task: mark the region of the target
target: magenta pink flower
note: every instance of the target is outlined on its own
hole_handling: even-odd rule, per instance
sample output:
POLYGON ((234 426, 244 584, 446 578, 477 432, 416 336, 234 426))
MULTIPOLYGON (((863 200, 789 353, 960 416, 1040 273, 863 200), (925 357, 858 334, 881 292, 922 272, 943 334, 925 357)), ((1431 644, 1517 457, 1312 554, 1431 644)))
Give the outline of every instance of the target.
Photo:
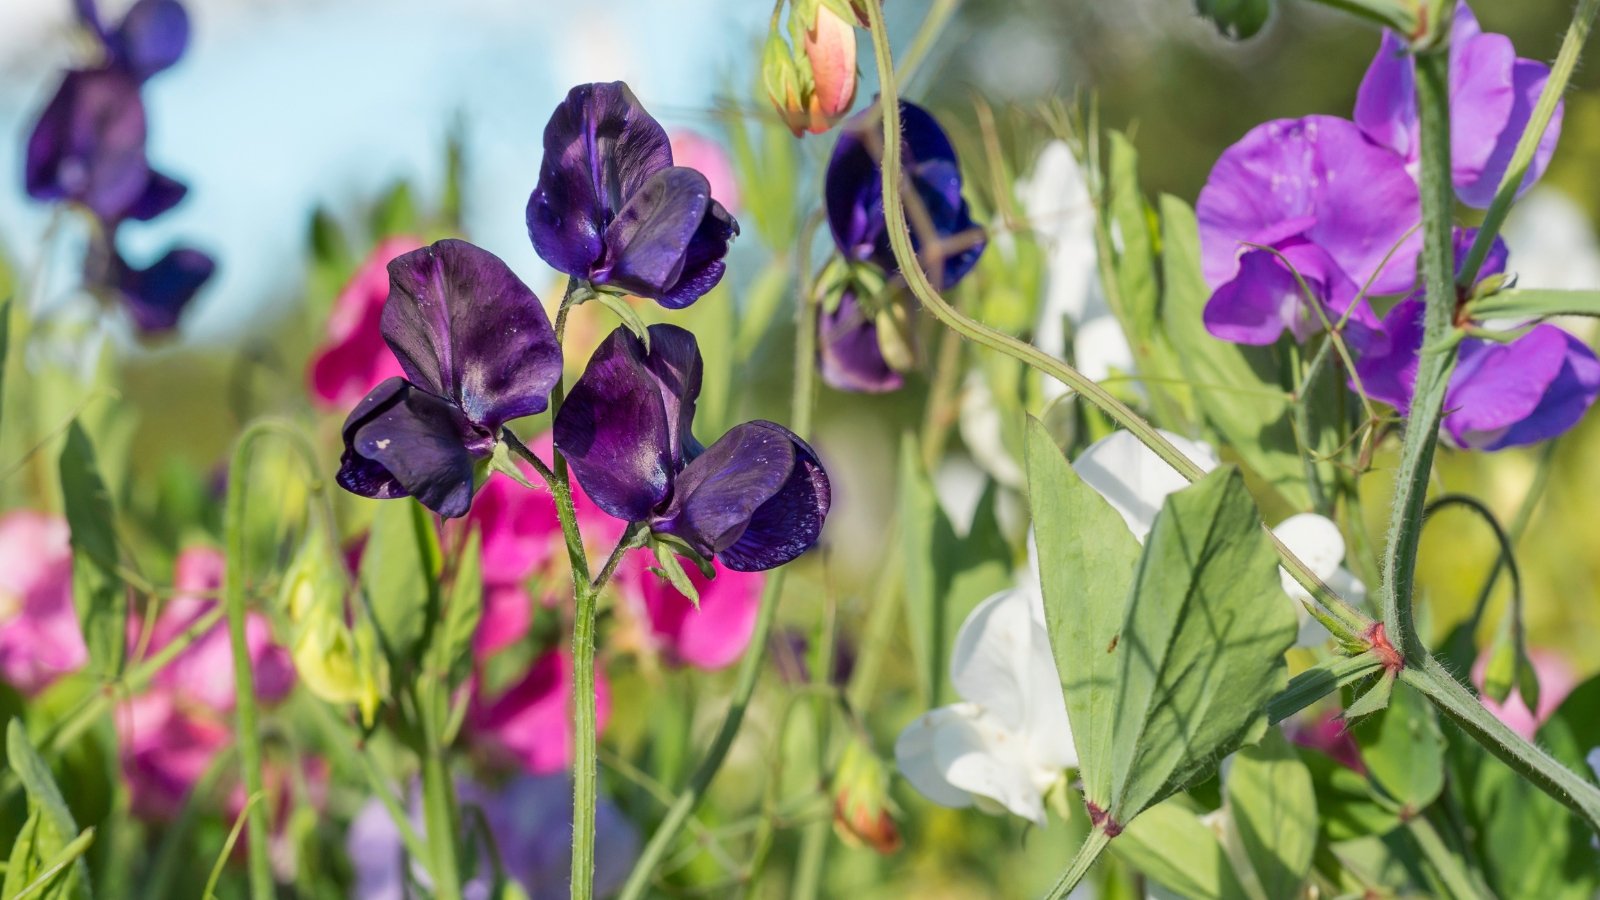
MULTIPOLYGON (((1524 738, 1532 740, 1538 730, 1549 718, 1578 683, 1577 675, 1565 660, 1549 651, 1533 649, 1528 653, 1539 682, 1539 701, 1537 711, 1528 708, 1518 689, 1514 687, 1504 703, 1497 703, 1486 696, 1480 698, 1483 705, 1505 724, 1524 738)), ((1489 656, 1480 655, 1474 665, 1472 671, 1472 681, 1481 691, 1489 656)))
POLYGON ((71 575, 72 566, 68 524, 61 518, 20 509, 0 517, 0 678, 24 694, 34 694, 62 675, 75 671, 87 662, 87 652, 73 606, 71 575))
MULTIPOLYGON (((523 677, 493 699, 475 698, 470 720, 475 734, 497 756, 519 765, 532 774, 548 774, 564 770, 571 764, 574 740, 571 711, 574 681, 572 659, 566 651, 549 651, 536 662, 523 677)), ((603 731, 610 714, 609 687, 602 671, 596 671, 597 727, 603 731)))
POLYGON ((648 570, 655 564, 653 554, 645 550, 632 551, 617 579, 620 592, 647 621, 648 641, 669 663, 711 670, 724 668, 738 659, 751 640, 765 579, 764 573, 735 571, 713 559, 716 579, 706 579, 692 565, 685 568, 699 596, 699 609, 672 585, 648 570))
POLYGON ((308 376, 313 398, 329 409, 351 408, 386 378, 404 375, 400 366, 381 334, 381 314, 391 287, 387 265, 392 258, 422 247, 421 241, 411 237, 395 237, 384 240, 376 247, 337 298, 328 321, 326 338, 314 354, 308 376))
POLYGON ((132 699, 119 707, 116 718, 122 755, 121 768, 130 789, 132 811, 140 819, 165 820, 177 817, 194 785, 212 764, 217 754, 231 739, 231 729, 214 716, 193 714, 181 708, 172 692, 156 690, 132 699))
POLYGON ((694 131, 686 129, 675 129, 669 132, 669 143, 674 162, 678 165, 698 170, 705 176, 711 188, 711 195, 717 197, 730 214, 737 215, 740 210, 740 195, 732 162, 723 146, 713 139, 694 131))
MULTIPOLYGON (((161 671, 154 680, 154 690, 170 692, 175 700, 186 705, 197 705, 221 714, 233 710, 235 699, 232 653, 226 622, 219 620, 161 671)), ((213 548, 196 546, 183 550, 176 561, 174 573, 175 596, 163 605, 153 626, 148 652, 160 651, 219 603, 225 564, 223 555, 213 548)), ((274 703, 285 698, 294 685, 294 668, 287 650, 273 642, 269 621, 253 612, 247 616, 246 629, 256 693, 263 702, 274 703)), ((129 630, 137 640, 139 623, 132 623, 129 630)))

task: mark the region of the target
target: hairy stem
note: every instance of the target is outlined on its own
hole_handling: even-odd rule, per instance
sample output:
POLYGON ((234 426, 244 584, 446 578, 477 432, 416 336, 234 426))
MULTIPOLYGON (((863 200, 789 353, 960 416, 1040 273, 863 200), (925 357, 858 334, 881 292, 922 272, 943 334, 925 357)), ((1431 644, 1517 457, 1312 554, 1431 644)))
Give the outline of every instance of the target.
POLYGON ((1096 827, 1089 834, 1075 856, 1070 866, 1046 895, 1047 900, 1061 900, 1069 895, 1087 874, 1090 868, 1109 844, 1110 837, 1105 830, 1096 827))

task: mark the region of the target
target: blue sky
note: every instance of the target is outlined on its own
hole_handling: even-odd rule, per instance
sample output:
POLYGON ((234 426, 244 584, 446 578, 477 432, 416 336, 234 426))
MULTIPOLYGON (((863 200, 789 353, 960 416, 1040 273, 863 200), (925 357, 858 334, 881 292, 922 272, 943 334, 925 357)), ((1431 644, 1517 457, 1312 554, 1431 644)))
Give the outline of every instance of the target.
MULTIPOLYGON (((218 256, 221 269, 184 322, 185 339, 210 343, 239 334, 301 284, 307 219, 315 205, 346 210, 404 176, 427 198, 437 196, 446 133, 458 116, 465 118, 468 142, 467 226, 472 239, 500 255, 538 290, 551 278, 532 252, 523 225, 523 206, 537 176, 543 122, 571 84, 625 78, 650 110, 669 124, 696 125, 724 82, 753 78, 751 59, 771 9, 763 3, 716 0, 333 0, 193 0, 191 11, 195 32, 188 57, 149 84, 150 156, 157 167, 189 183, 192 193, 172 214, 128 234, 127 251, 135 263, 152 257, 175 239, 193 243, 218 256)), ((69 0, 21 0, 0 12, 0 88, 0 223, 0 242, 11 257, 31 265, 49 214, 21 194, 22 142, 65 65, 79 51, 69 24, 69 0)), ((69 289, 73 237, 67 236, 50 284, 69 289)), ((102 1, 113 16, 128 4, 102 1)))

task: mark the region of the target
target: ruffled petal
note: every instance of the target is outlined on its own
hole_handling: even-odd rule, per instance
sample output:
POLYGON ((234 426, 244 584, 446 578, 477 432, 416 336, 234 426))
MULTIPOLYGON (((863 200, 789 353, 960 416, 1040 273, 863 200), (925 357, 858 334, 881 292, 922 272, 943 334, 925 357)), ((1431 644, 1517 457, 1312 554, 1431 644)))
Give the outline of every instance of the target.
MULTIPOLYGON (((658 376, 646 367, 644 345, 625 328, 618 328, 597 348, 557 414, 553 426, 554 446, 563 453, 584 490, 606 514, 625 521, 645 521, 671 493, 675 471, 672 438, 679 408, 669 412, 658 376)), ((677 343, 675 333, 667 333, 669 343, 677 343)), ((692 396, 688 414, 692 417, 692 396)))
POLYGON ((673 166, 658 171, 627 199, 605 233, 605 252, 591 276, 596 283, 610 285, 640 296, 658 298, 676 285, 684 270, 689 245, 708 213, 710 201, 710 185, 702 174, 692 169, 673 166))
POLYGON ((114 287, 138 330, 145 334, 165 332, 176 328, 183 312, 215 270, 215 262, 207 254, 192 248, 179 247, 168 251, 162 258, 147 268, 132 268, 118 255, 114 255, 112 263, 114 287))
MULTIPOLYGON (((1120 514, 1136 538, 1142 542, 1154 523, 1155 518, 1167 496, 1187 486, 1187 480, 1129 432, 1119 430, 1087 447, 1072 464, 1076 473, 1120 514)), ((1209 471, 1219 465, 1215 453, 1208 445, 1162 431, 1162 435, 1182 453, 1203 470, 1209 471)))
POLYGON ((561 375, 561 350, 539 298, 497 256, 462 240, 446 240, 395 258, 388 265, 392 287, 382 315, 382 332, 408 379, 429 392, 453 401, 471 421, 493 436, 506 421, 542 412, 547 406, 549 392, 561 375))
POLYGON ((1470 381, 1458 389, 1454 378, 1447 399, 1447 409, 1459 402, 1463 408, 1446 416, 1445 427, 1461 445, 1489 451, 1535 443, 1558 436, 1575 425, 1591 406, 1600 390, 1600 363, 1586 344, 1553 325, 1540 325, 1509 345, 1492 345, 1483 353, 1494 356, 1469 373, 1470 381))
POLYGON ((904 728, 896 741, 895 750, 896 764, 901 773, 917 791, 936 804, 951 808, 965 808, 974 804, 971 793, 951 785, 940 766, 935 747, 944 739, 946 730, 952 722, 959 722, 960 714, 952 707, 941 707, 924 714, 904 728))
POLYGON ((1030 672, 1027 664, 1034 626, 1026 593, 1007 589, 984 600, 967 617, 957 634, 951 653, 950 672, 953 685, 961 698, 983 708, 1014 732, 1025 729, 1030 696, 1036 690, 1051 690, 1059 694, 1059 684, 1032 684, 1026 679, 1030 672))
POLYGON ((676 283, 655 300, 667 308, 678 309, 686 307, 714 288, 721 280, 726 270, 725 258, 731 242, 740 232, 737 222, 722 204, 712 199, 685 252, 683 269, 676 283))
MULTIPOLYGON (((1508 169, 1517 144, 1528 125, 1534 108, 1550 75, 1549 66, 1539 62, 1517 59, 1511 71, 1512 104, 1506 120, 1476 178, 1464 179, 1459 174, 1456 180, 1457 192, 1463 203, 1476 208, 1488 208, 1508 169)), ((1560 101, 1535 151, 1523 181, 1518 190, 1519 196, 1526 191, 1540 178, 1547 167, 1558 143, 1564 116, 1564 101, 1560 101)), ((1452 103, 1452 116, 1457 113, 1452 103)))
POLYGON ((719 553, 718 558, 731 569, 742 571, 761 571, 785 564, 813 548, 819 539, 831 502, 831 485, 825 470, 811 447, 787 429, 774 423, 759 420, 747 424, 775 433, 793 443, 794 463, 787 479, 777 493, 756 509, 736 542, 719 553))
POLYGON ((767 423, 753 422, 735 426, 678 474, 670 505, 651 520, 651 530, 680 537, 701 555, 709 557, 732 547, 741 538, 758 508, 775 497, 788 481, 796 463, 795 445, 787 431, 767 423))
POLYGON ((338 477, 339 485, 356 494, 381 499, 413 496, 430 509, 449 519, 467 513, 474 489, 474 459, 486 456, 493 443, 450 403, 399 378, 389 378, 373 390, 351 413, 342 428, 345 448, 338 477))
POLYGON ((144 194, 151 176, 145 150, 147 131, 145 110, 136 79, 119 69, 70 70, 41 115, 28 141, 25 166, 25 187, 30 197, 42 201, 71 201, 84 204, 103 222, 117 222, 144 194))

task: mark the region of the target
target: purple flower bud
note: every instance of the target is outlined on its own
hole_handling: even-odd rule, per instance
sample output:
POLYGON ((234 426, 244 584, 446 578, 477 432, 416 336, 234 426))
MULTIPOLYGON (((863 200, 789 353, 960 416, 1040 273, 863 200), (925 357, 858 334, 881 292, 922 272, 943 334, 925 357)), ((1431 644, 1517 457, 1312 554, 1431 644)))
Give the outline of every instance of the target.
MULTIPOLYGON (((1490 451, 1536 443, 1558 436, 1576 424, 1600 394, 1600 362, 1586 344, 1554 325, 1541 324, 1507 344, 1473 337, 1462 340, 1445 399, 1443 429, 1458 447, 1490 451)), ((1351 341, 1358 354, 1356 369, 1360 384, 1370 397, 1393 405, 1403 416, 1409 412, 1423 339, 1425 303, 1421 291, 1402 299, 1383 319, 1381 333, 1356 337, 1351 341)), ((1507 259, 1506 247, 1498 238, 1482 269, 1485 276, 1503 273, 1507 259)), ((1464 258, 1476 231, 1458 228, 1455 239, 1458 264, 1464 258)))
MULTIPOLYGON (((1456 6, 1450 50, 1449 75, 1452 163, 1452 179, 1461 201, 1472 207, 1486 208, 1491 202, 1551 71, 1546 64, 1517 57, 1509 37, 1484 33, 1465 1, 1456 6)), ((1416 66, 1401 36, 1386 31, 1381 46, 1361 83, 1354 119, 1368 138, 1404 157, 1414 173, 1420 149, 1414 81, 1416 66)), ((1558 142, 1564 106, 1558 105, 1536 152, 1520 190, 1527 190, 1544 172, 1558 142)))
POLYGON ((526 213, 528 231, 536 251, 552 267, 570 276, 652 299, 669 308, 684 308, 717 285, 723 275, 729 243, 738 233, 738 223, 712 195, 707 177, 694 169, 674 165, 667 133, 644 109, 624 82, 580 85, 572 89, 550 118, 544 133, 545 156, 526 213))
POLYGON ((740 571, 766 570, 793 560, 816 544, 830 503, 829 480, 810 445, 780 425, 760 420, 738 425, 706 449, 692 436, 694 405, 701 386, 701 359, 693 334, 671 325, 652 325, 650 350, 626 328, 617 328, 595 352, 555 419, 554 441, 588 494, 605 513, 628 522, 646 522, 656 534, 673 535, 707 558, 714 556, 729 568, 740 571))
POLYGON ((1352 122, 1332 117, 1312 116, 1296 120, 1274 120, 1254 128, 1219 157, 1197 202, 1203 273, 1214 293, 1204 313, 1209 330, 1218 337, 1239 343, 1270 344, 1287 328, 1300 341, 1320 330, 1323 317, 1334 322, 1350 310, 1350 321, 1373 328, 1377 322, 1364 300, 1355 301, 1364 285, 1373 296, 1411 289, 1421 240, 1411 227, 1420 217, 1419 193, 1400 156, 1368 142, 1352 122), (1323 309, 1309 307, 1300 280, 1323 309))
POLYGON ((825 382, 838 390, 867 393, 885 393, 897 390, 904 385, 903 375, 888 364, 881 349, 876 319, 863 308, 853 290, 847 289, 840 297, 835 310, 823 312, 819 319, 818 356, 821 374, 825 382))
POLYGON ((446 240, 395 258, 389 265, 391 290, 382 315, 382 333, 405 375, 380 382, 350 414, 343 427, 345 450, 337 481, 355 494, 382 499, 412 496, 445 518, 465 515, 474 496, 474 463, 489 456, 506 421, 542 412, 561 370, 561 351, 539 299, 495 255, 464 241, 446 240))
MULTIPOLYGON (((931 279, 941 288, 952 287, 974 267, 986 244, 982 229, 974 223, 962 194, 962 179, 954 148, 934 117, 918 105, 901 101, 903 167, 911 189, 905 196, 913 243, 931 279)), ((841 253, 851 260, 870 261, 889 272, 897 272, 883 212, 883 188, 880 164, 881 120, 873 107, 854 116, 843 125, 825 179, 826 210, 832 234, 841 253)))

